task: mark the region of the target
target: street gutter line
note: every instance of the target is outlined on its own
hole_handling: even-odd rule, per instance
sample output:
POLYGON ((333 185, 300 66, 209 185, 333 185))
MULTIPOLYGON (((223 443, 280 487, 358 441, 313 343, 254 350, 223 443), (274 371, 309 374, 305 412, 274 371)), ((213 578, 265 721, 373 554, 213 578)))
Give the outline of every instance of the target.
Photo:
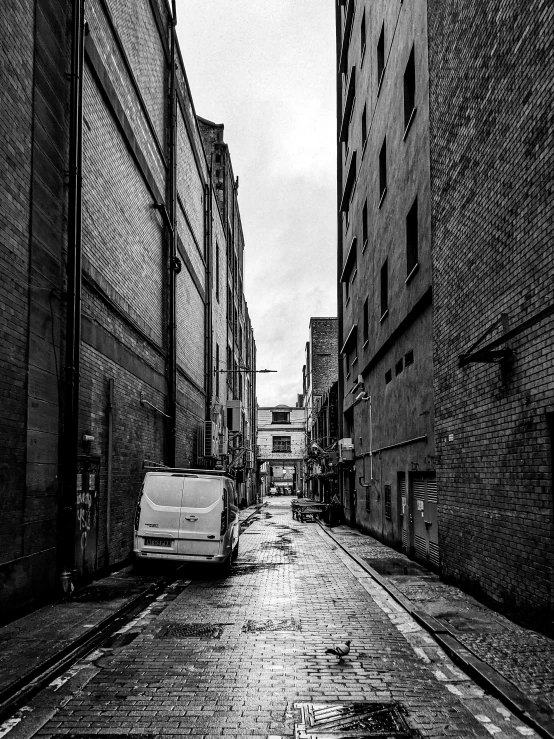
POLYGON ((432 635, 435 640, 448 655, 467 674, 499 699, 517 716, 528 724, 544 739, 554 739, 554 723, 550 717, 541 711, 540 707, 523 693, 512 683, 458 641, 457 637, 447 627, 425 612, 415 609, 412 604, 394 585, 390 583, 360 557, 352 552, 318 521, 319 528, 381 586, 395 600, 413 617, 416 622, 432 635))

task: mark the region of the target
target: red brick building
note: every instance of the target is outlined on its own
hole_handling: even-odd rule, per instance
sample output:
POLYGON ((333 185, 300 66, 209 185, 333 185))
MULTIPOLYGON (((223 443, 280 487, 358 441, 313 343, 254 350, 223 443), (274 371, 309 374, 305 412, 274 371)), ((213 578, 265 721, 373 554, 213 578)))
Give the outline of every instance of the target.
POLYGON ((456 3, 449 0, 428 0, 429 42, 434 315, 433 334, 435 379, 441 569, 443 576, 461 583, 501 609, 516 610, 543 623, 551 621, 554 604, 553 416, 554 408, 554 250, 552 236, 554 221, 554 125, 552 103, 554 7, 536 0, 523 4, 508 0, 456 3))
MULTIPOLYGON (((61 579, 77 582, 128 558, 132 546, 133 514, 144 460, 182 466, 228 464, 243 475, 252 458, 230 459, 224 446, 226 416, 218 407, 228 402, 215 367, 227 371, 227 353, 221 333, 221 315, 227 316, 227 242, 230 237, 189 89, 169 4, 164 0, 140 0, 134 4, 97 0, 83 0, 31 0, 3 5, 1 85, 4 111, 0 132, 0 157, 4 176, 0 184, 0 257, 4 279, 0 291, 2 309, 0 489, 0 609, 12 613, 57 593, 61 579), (222 417, 209 450, 201 443, 214 414, 222 417)), ((244 360, 255 369, 255 344, 239 280, 233 301, 242 305, 244 360)), ((255 388, 251 373, 247 392, 252 420, 255 388)), ((253 422, 240 433, 249 435, 250 449, 255 448, 253 422)), ((240 220, 234 192, 234 218, 240 220)))

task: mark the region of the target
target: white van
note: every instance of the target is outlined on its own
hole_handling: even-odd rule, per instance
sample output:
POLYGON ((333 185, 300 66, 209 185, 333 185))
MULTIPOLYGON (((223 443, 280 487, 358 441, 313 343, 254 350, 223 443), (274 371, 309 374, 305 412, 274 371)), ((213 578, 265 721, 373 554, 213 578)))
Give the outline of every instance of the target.
POLYGON ((185 562, 205 562, 221 565, 224 570, 230 570, 232 561, 238 556, 239 534, 239 522, 237 492, 234 480, 226 474, 210 470, 169 470, 149 471, 145 475, 135 515, 134 556, 137 564, 154 559, 175 560, 185 562))

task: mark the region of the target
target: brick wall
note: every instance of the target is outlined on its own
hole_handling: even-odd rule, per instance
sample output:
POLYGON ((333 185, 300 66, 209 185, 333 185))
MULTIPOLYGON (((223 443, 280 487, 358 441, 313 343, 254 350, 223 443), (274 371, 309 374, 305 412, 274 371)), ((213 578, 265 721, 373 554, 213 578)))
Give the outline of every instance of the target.
MULTIPOLYGON (((511 328, 518 327, 552 304, 553 147, 552 86, 554 71, 551 42, 554 31, 554 9, 540 0, 532 0, 524 5, 514 0, 456 3, 451 0, 429 0, 429 34, 434 298, 434 356, 437 409, 436 430, 438 449, 439 520, 443 575, 462 583, 504 609, 513 609, 538 618, 552 615, 552 442, 545 413, 554 407, 553 366, 554 329, 551 317, 535 323, 512 340, 513 359, 495 364, 472 363, 460 368, 457 359, 506 313, 511 328)), ((503 328, 491 330, 484 343, 498 337, 503 328)))
MULTIPOLYGON (((0 103, 3 113, 0 123, 0 136, 4 145, 0 148, 0 201, 2 205, 0 213, 0 267, 3 277, 0 286, 0 333, 3 350, 0 354, 0 405, 2 409, 2 423, 0 432, 0 562, 7 563, 21 556, 23 547, 23 530, 25 474, 26 420, 27 396, 26 373, 28 321, 30 205, 31 185, 32 118, 34 46, 34 1, 21 2, 6 2, 3 8, 3 25, 11 31, 5 37, 0 53, 0 103)), ((0 572, 1 583, 6 587, 3 568, 0 572)))

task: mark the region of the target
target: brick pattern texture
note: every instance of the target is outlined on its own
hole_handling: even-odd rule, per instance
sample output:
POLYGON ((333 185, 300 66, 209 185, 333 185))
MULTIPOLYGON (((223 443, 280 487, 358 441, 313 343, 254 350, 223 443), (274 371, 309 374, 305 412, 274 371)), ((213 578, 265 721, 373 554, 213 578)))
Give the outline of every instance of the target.
MULTIPOLYGON (((552 616, 552 445, 545 414, 553 405, 554 326, 551 318, 540 321, 511 340, 513 359, 496 364, 473 363, 459 369, 458 358, 505 313, 514 329, 552 304, 552 253, 554 148, 552 106, 554 8, 541 0, 531 0, 523 6, 515 0, 471 0, 462 6, 452 0, 428 0, 430 77, 435 387, 437 407, 436 430, 438 449, 439 527, 443 575, 463 583, 502 608, 512 608, 538 619, 552 616)), ((497 327, 484 341, 498 338, 502 329, 497 327)))

